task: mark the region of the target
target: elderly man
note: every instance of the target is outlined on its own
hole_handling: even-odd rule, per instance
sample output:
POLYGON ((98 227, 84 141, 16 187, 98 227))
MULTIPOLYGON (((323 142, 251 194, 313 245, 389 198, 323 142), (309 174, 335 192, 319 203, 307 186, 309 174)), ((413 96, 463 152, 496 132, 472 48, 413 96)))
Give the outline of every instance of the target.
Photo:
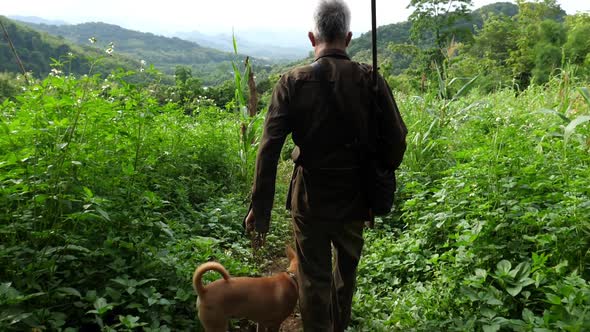
POLYGON ((290 132, 297 147, 293 153, 295 165, 286 207, 291 211, 299 263, 300 307, 305 331, 344 331, 349 323, 357 269, 363 245, 363 222, 372 219, 363 173, 369 132, 370 116, 374 106, 382 110, 380 129, 390 146, 380 159, 394 170, 399 166, 406 148, 405 139, 407 131, 389 88, 383 78, 379 77, 377 90, 373 88, 371 77, 372 67, 351 61, 345 51, 351 40, 350 11, 342 0, 321 0, 314 15, 315 29, 307 35, 315 52, 315 61, 311 64, 294 69, 281 77, 274 90, 264 127, 264 131, 257 157, 251 208, 245 220, 246 227, 262 234, 268 233, 273 202, 278 159, 286 137, 290 132))

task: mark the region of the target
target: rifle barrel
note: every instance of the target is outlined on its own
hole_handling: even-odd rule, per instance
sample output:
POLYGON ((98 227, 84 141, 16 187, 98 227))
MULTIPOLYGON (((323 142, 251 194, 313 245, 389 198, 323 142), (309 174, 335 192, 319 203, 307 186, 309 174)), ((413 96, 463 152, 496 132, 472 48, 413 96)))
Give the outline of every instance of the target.
POLYGON ((377 58, 377 34, 376 11, 376 0, 371 0, 372 18, 372 45, 373 67, 373 73, 372 71, 373 79, 373 83, 376 90, 377 87, 377 75, 378 71, 377 58))

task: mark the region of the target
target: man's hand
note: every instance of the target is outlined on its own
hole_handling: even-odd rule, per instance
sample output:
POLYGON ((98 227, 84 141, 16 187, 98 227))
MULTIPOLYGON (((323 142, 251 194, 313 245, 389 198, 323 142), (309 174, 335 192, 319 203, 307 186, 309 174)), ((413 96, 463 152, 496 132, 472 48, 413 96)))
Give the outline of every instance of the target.
POLYGON ((375 226, 375 217, 373 213, 372 209, 369 209, 369 220, 365 221, 365 226, 370 229, 373 229, 375 226))
POLYGON ((251 241, 251 245, 254 250, 260 249, 265 243, 266 233, 260 233, 256 232, 255 227, 255 218, 254 213, 252 208, 246 217, 245 222, 244 220, 246 234, 250 237, 251 241))
POLYGON ((245 228, 246 234, 250 235, 251 233, 255 231, 255 219, 253 209, 250 209, 246 217, 244 224, 245 224, 245 228))

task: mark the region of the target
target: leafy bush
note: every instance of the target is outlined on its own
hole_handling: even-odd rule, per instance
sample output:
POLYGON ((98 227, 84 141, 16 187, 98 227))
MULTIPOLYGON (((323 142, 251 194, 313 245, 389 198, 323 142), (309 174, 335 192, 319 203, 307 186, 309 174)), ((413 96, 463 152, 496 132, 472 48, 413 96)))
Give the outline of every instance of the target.
POLYGON ((189 277, 197 265, 212 258, 220 259, 235 275, 256 271, 248 262, 241 233, 241 217, 245 214, 243 201, 236 195, 226 196, 243 188, 239 175, 239 126, 234 115, 208 105, 200 106, 193 116, 188 116, 173 104, 159 105, 148 89, 125 82, 126 73, 120 73, 103 80, 93 76, 80 78, 52 76, 31 86, 14 101, 5 102, 0 108, 0 192, 0 309, 3 313, 0 322, 1 330, 22 330, 27 327, 61 330, 68 328, 115 330, 180 330, 195 326, 194 297, 189 277))
POLYGON ((399 177, 399 214, 383 219, 378 230, 368 232, 365 251, 359 271, 359 286, 354 305, 355 330, 370 331, 412 330, 485 331, 513 330, 518 331, 584 331, 590 328, 588 295, 590 272, 590 191, 587 183, 590 160, 590 132, 588 126, 590 107, 587 91, 560 83, 547 88, 530 88, 519 96, 508 90, 485 96, 473 95, 450 104, 433 98, 402 97, 401 108, 409 127, 408 150, 399 177), (447 122, 441 122, 437 109, 447 107, 447 122))

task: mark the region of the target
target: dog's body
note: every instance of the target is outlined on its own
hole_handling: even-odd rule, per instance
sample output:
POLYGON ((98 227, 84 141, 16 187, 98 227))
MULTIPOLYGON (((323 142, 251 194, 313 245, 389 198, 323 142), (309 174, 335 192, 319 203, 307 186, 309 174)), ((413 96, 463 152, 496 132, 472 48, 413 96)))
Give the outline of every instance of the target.
POLYGON ((230 318, 246 318, 258 323, 258 331, 279 331, 280 325, 294 310, 298 297, 298 285, 292 274, 296 272, 297 264, 294 252, 288 249, 288 255, 291 261, 288 271, 268 277, 255 278, 241 277, 232 278, 224 267, 220 263, 211 262, 203 264, 196 269, 193 276, 193 285, 198 295, 197 306, 198 314, 201 322, 207 332, 225 332, 228 328, 228 322, 230 318), (202 285, 202 277, 204 273, 212 270, 219 272, 224 278, 215 281, 206 286, 202 285))

